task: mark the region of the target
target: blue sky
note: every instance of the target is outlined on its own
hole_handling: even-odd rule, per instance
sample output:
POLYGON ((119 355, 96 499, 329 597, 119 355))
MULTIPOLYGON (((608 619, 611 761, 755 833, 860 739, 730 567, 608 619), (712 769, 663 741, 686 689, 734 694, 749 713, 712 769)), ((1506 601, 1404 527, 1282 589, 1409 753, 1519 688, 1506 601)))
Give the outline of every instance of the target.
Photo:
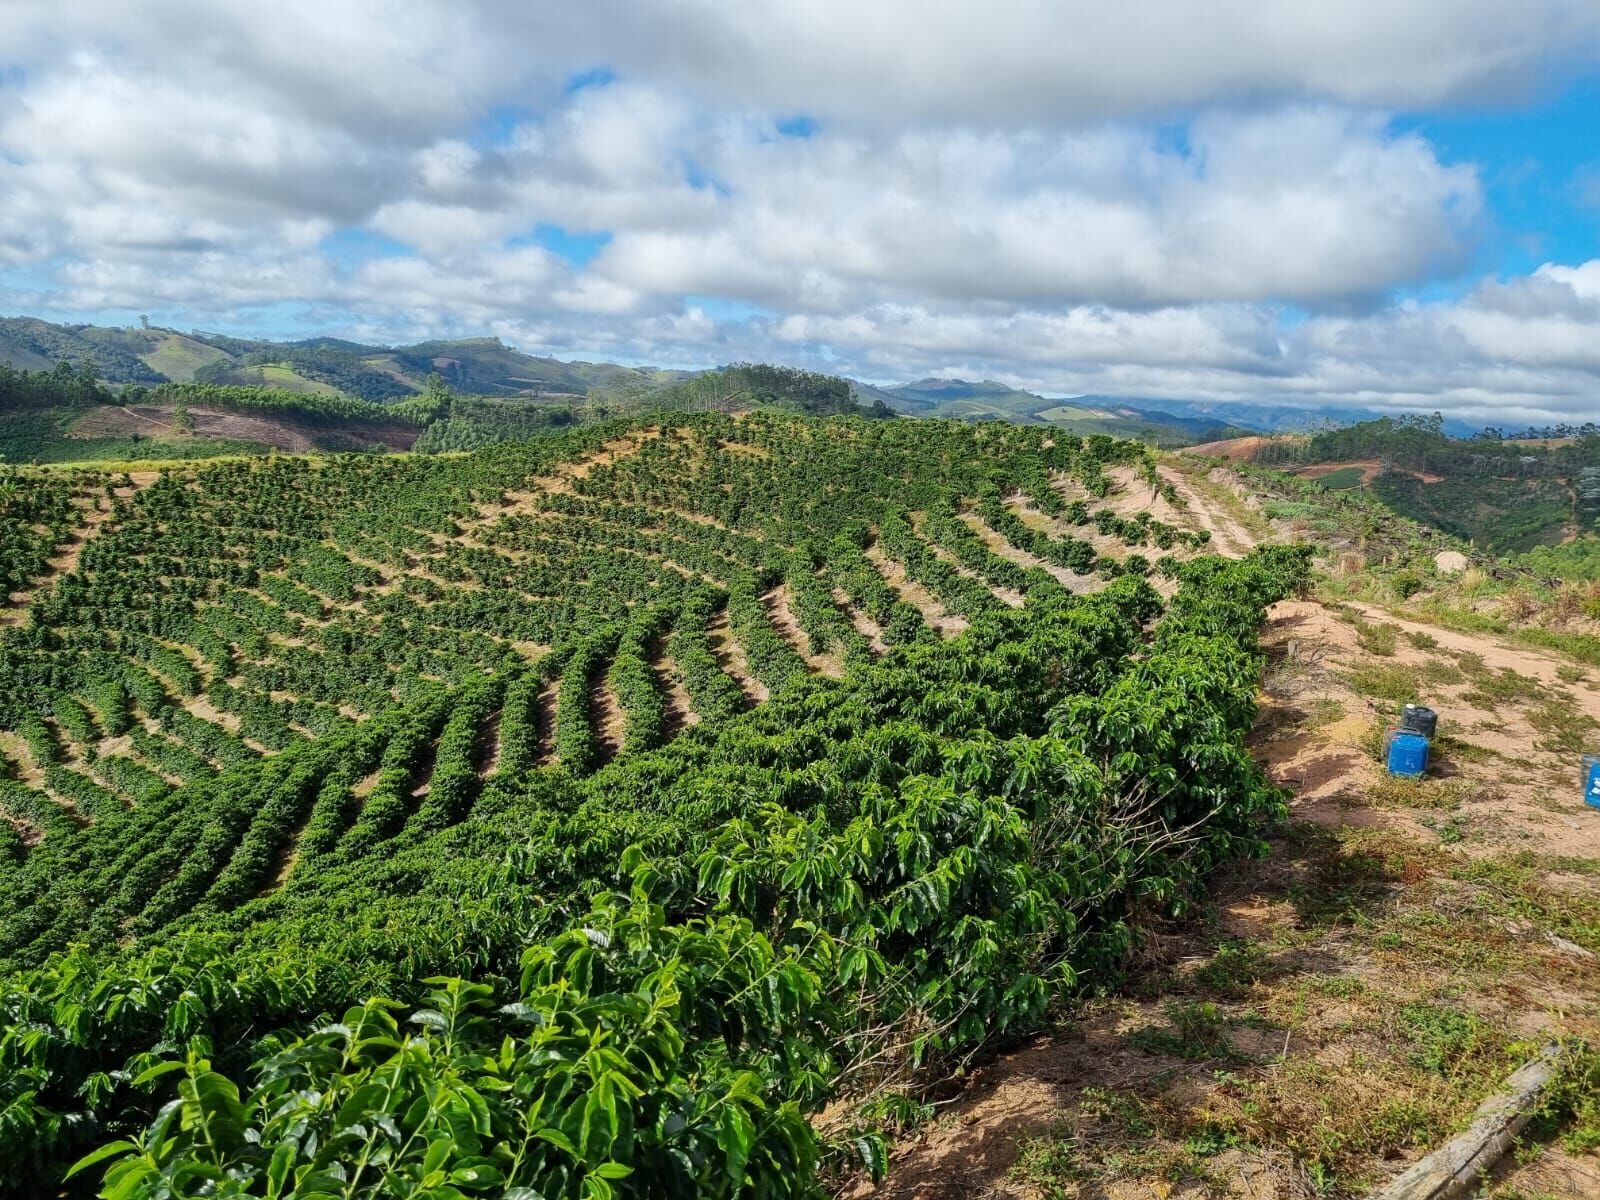
POLYGON ((1600 75, 1589 74, 1533 99, 1497 108, 1481 105, 1433 113, 1407 114, 1397 118, 1396 129, 1413 130, 1433 144, 1444 161, 1478 166, 1481 174, 1492 227, 1483 241, 1481 268, 1507 275, 1524 274, 1546 261, 1581 262, 1600 254, 1600 75))
POLYGON ((282 336, 326 333, 387 342, 493 333, 532 352, 696 367, 741 357, 825 367, 879 382, 937 374, 991 377, 1044 392, 1446 412, 1465 421, 1600 417, 1600 9, 1590 0, 1215 0, 1215 4, 961 3, 700 0, 670 9, 634 0, 555 7, 500 0, 247 4, 240 0, 17 0, 0 7, 0 272, 13 312, 282 336))

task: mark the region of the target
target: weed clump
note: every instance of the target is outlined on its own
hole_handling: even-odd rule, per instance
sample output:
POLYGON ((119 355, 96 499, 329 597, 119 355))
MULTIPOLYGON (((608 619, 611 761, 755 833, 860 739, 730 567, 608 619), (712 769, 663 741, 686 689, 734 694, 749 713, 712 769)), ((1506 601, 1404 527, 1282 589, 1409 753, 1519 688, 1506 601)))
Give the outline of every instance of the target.
POLYGON ((1385 657, 1394 656, 1398 647, 1399 627, 1388 623, 1373 623, 1358 621, 1355 626, 1358 644, 1369 653, 1385 657))
POLYGON ((1163 1054, 1192 1061, 1234 1058, 1237 1052, 1228 1035, 1228 1020, 1219 1007, 1211 1001, 1176 1001, 1167 1006, 1168 1027, 1138 1030, 1129 1036, 1130 1043, 1148 1052, 1163 1054))

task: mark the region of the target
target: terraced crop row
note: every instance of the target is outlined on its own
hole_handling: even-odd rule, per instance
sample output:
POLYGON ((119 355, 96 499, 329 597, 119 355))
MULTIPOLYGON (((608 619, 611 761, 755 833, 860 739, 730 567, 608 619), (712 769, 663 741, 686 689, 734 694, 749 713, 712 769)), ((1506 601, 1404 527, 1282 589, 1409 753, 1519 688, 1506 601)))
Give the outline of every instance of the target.
MULTIPOLYGON (((969 502, 890 444, 890 471, 871 470, 883 446, 860 426, 835 446, 794 447, 794 428, 754 419, 702 419, 675 429, 595 433, 566 460, 529 451, 472 463, 352 459, 235 461, 140 480, 15 476, 2 561, 14 564, 12 589, 29 602, 0 662, 8 687, 0 722, 25 738, 7 743, 15 786, 3 813, 15 833, 11 867, 19 876, 58 879, 65 854, 82 884, 110 869, 132 829, 187 837, 213 822, 204 867, 231 882, 202 894, 232 904, 251 895, 236 879, 274 890, 295 872, 263 872, 262 862, 293 862, 321 779, 314 776, 249 821, 222 818, 206 798, 278 755, 323 760, 307 743, 350 744, 363 723, 461 694, 501 696, 509 678, 537 710, 512 722, 511 761, 586 771, 762 701, 798 672, 835 676, 900 644, 1052 587, 1047 572, 1018 565, 1012 546, 1098 583, 1119 567, 1083 542, 1025 526, 989 483, 969 502), (64 543, 76 548, 71 560, 50 557, 64 543)), ((476 788, 459 782, 467 765, 500 757, 504 723, 498 700, 469 706, 478 727, 433 728, 383 789, 349 809, 345 857, 371 853, 407 828, 435 829, 466 817, 476 788), (438 739, 451 797, 440 802, 420 776, 437 771, 432 741, 438 739)), ((1049 478, 1100 480, 1102 458, 1135 454, 1127 447, 1029 446, 1018 436, 1016 475, 1040 496, 1056 495, 1049 478)), ((147 865, 138 884, 95 906, 94 929, 145 928, 171 916, 170 883, 147 865)), ((0 930, 0 952, 27 961, 78 924, 20 919, 0 930)), ((1118 520, 1102 527, 1140 545, 1147 526, 1118 520)))
MULTIPOLYGON (((794 813, 831 811, 908 772, 942 770, 945 738, 1039 735, 1056 700, 1098 693, 1160 607, 1146 574, 1170 597, 1204 536, 1092 501, 1161 486, 1146 451, 1131 443, 1060 438, 1040 429, 916 422, 806 421, 760 414, 698 414, 664 429, 619 423, 457 458, 263 458, 168 470, 143 481, 15 475, 0 562, 10 564, 17 617, 0 641, 0 893, 0 966, 56 974, 64 946, 85 942, 100 956, 185 943, 281 964, 311 945, 341 948, 263 1010, 254 991, 250 1030, 384 989, 414 994, 418 978, 477 967, 506 972, 508 950, 558 933, 617 885, 622 851, 646 846, 668 873, 711 832, 774 803, 794 813), (1021 636, 1043 638, 1056 662, 1012 661, 1021 636), (1074 596, 1110 587, 1116 601, 1080 615, 1074 596), (507 847, 532 847, 507 867, 507 847)), ((49 1180, 78 1133, 67 1067, 47 1064, 27 1102, 41 1113, 27 1148, 49 1180)), ((248 1054, 243 1026, 217 1015, 208 1035, 217 1054, 248 1054)), ((144 1033, 123 1031, 115 1045, 129 1051, 144 1033)), ((0 1068, 21 1049, 0 1039, 0 1068)))

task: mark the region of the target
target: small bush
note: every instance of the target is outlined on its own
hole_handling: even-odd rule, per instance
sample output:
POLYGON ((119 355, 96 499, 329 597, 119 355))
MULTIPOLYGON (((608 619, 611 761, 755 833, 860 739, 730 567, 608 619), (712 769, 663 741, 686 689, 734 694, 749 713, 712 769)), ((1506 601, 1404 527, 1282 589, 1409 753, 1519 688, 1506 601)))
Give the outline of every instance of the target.
POLYGON ((1482 1049, 1488 1036, 1485 1026, 1476 1015, 1463 1010, 1422 1001, 1404 1005, 1399 1012, 1400 1024, 1412 1043, 1411 1059, 1414 1064, 1447 1075, 1464 1059, 1482 1049))
POLYGON ((1398 647, 1399 627, 1388 623, 1376 623, 1358 622, 1356 626, 1358 644, 1368 652, 1380 656, 1389 657, 1394 655, 1398 647))
POLYGON ((1194 980, 1208 990, 1227 997, 1240 997, 1255 983, 1268 976, 1272 969, 1270 959, 1258 943, 1245 941, 1229 941, 1219 946, 1211 960, 1194 972, 1194 980))
POLYGON ((1130 1036, 1130 1042, 1141 1049, 1194 1061, 1234 1057, 1236 1052, 1227 1034, 1227 1019, 1217 1005, 1209 1001, 1172 1003, 1167 1006, 1168 1029, 1150 1028, 1137 1031, 1130 1036))
POLYGON ((1408 571, 1395 576, 1391 583, 1394 593, 1401 599, 1409 599, 1423 589, 1424 582, 1420 575, 1414 572, 1408 571))
POLYGON ((1561 1139, 1564 1148, 1572 1154, 1593 1154, 1600 1151, 1600 1050, 1587 1046, 1580 1046, 1569 1053, 1564 1069, 1547 1094, 1545 1104, 1539 1115, 1541 1121, 1566 1125, 1561 1139))

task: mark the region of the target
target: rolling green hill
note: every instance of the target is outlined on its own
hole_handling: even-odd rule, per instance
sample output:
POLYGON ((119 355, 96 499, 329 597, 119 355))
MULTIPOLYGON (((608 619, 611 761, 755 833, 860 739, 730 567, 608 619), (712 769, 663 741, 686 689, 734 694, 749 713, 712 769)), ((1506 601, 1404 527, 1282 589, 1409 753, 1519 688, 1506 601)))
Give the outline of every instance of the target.
POLYGON ((99 378, 112 382, 159 383, 167 377, 147 364, 140 356, 156 346, 159 339, 142 330, 117 329, 87 325, 58 325, 33 318, 0 318, 0 360, 24 370, 49 370, 61 362, 90 366, 99 378))
POLYGON ((1327 487, 1361 487, 1392 510, 1498 554, 1534 554, 1542 570, 1600 579, 1600 435, 1508 439, 1491 430, 1472 438, 1450 437, 1437 417, 1401 417, 1364 422, 1303 437, 1266 440, 1254 448, 1254 460, 1315 476, 1327 487))
POLYGON ((918 408, 926 415, 946 415, 946 410, 956 410, 948 415, 979 415, 1005 419, 1027 418, 1058 403, 1028 392, 1017 390, 993 381, 974 383, 962 380, 930 378, 889 388, 888 392, 905 404, 918 408))
POLYGON ((101 380, 113 385, 195 381, 246 386, 270 385, 385 402, 423 393, 431 376, 440 375, 457 393, 541 397, 577 402, 596 389, 612 397, 636 398, 695 374, 605 363, 567 362, 524 354, 491 337, 427 342, 395 347, 367 345, 331 337, 284 342, 157 328, 123 328, 53 324, 30 317, 0 318, 0 361, 25 370, 50 370, 60 361, 90 365, 101 380))
POLYGON ((732 410, 754 407, 773 408, 815 416, 852 415, 892 417, 894 412, 881 402, 859 404, 853 383, 840 377, 765 364, 739 363, 696 375, 643 395, 639 400, 648 407, 673 411, 732 410))
POLYGON ((855 384, 860 400, 880 400, 895 411, 910 415, 1003 420, 1022 423, 1046 423, 1076 435, 1100 434, 1135 438, 1159 446, 1174 447, 1247 433, 1249 429, 1212 417, 1182 417, 1167 412, 1137 407, 1110 397, 1049 398, 992 381, 973 382, 956 379, 933 378, 885 388, 855 384))
MULTIPOLYGON (((728 396, 742 389, 758 397, 769 387, 725 386, 730 367, 716 368, 713 381, 697 387, 693 381, 708 373, 555 359, 525 354, 493 337, 424 342, 403 346, 374 346, 331 337, 282 342, 198 332, 55 325, 29 318, 0 319, 0 359, 20 369, 49 370, 59 361, 90 365, 108 385, 195 382, 335 394, 386 404, 422 394, 435 375, 458 394, 573 406, 587 403, 610 412, 635 411, 658 405, 689 407, 731 403, 728 396)), ((996 383, 931 378, 890 388, 850 382, 856 403, 867 410, 912 415, 1051 424, 1069 433, 1133 437, 1163 446, 1178 446, 1248 431, 1211 416, 1182 416, 1105 397, 1082 397, 1065 402, 996 383)), ((797 403, 791 395, 781 402, 804 412, 845 411, 841 401, 797 403)))
MULTIPOLYGON (((1114 986, 1139 924, 1192 905, 1213 866, 1260 849, 1262 822, 1282 810, 1244 746, 1255 712, 1263 609, 1304 579, 1306 554, 1280 546, 1228 561, 1208 555, 1209 534, 1156 520, 1142 504, 1178 502, 1144 446, 1030 425, 806 417, 761 410, 618 420, 462 455, 278 455, 142 470, 9 470, 0 488, 0 1132, 0 1195, 265 1195, 812 1196, 836 1163, 884 1164, 886 1112, 858 1106, 881 1088, 935 1076, 986 1043, 1035 1028, 1058 998, 1114 986), (812 1117, 854 1112, 839 1139, 812 1117)), ((304 421, 365 419, 364 401, 232 391, 215 402, 300 407, 304 421)))
POLYGON ((229 361, 229 356, 224 352, 190 336, 164 330, 155 332, 154 341, 139 355, 146 365, 169 380, 176 382, 187 382, 193 380, 197 372, 218 363, 229 361))
POLYGON ((664 373, 648 388, 593 392, 581 399, 567 395, 469 396, 455 392, 434 373, 422 393, 379 403, 349 396, 326 383, 305 378, 278 363, 219 372, 198 371, 196 376, 219 375, 223 381, 126 385, 115 391, 95 378, 94 366, 62 366, 47 372, 18 371, 0 362, 0 462, 40 464, 97 461, 134 462, 285 451, 375 452, 413 450, 424 453, 476 449, 640 411, 770 408, 813 415, 853 414, 892 417, 886 407, 856 407, 848 380, 761 364, 738 364, 671 382, 664 373))
POLYGON ((454 341, 421 343, 398 349, 388 356, 396 368, 413 379, 437 372, 456 390, 477 394, 503 394, 524 393, 581 398, 594 390, 626 396, 646 393, 691 376, 695 373, 630 367, 610 363, 568 362, 528 355, 505 346, 498 338, 477 338, 454 341))

